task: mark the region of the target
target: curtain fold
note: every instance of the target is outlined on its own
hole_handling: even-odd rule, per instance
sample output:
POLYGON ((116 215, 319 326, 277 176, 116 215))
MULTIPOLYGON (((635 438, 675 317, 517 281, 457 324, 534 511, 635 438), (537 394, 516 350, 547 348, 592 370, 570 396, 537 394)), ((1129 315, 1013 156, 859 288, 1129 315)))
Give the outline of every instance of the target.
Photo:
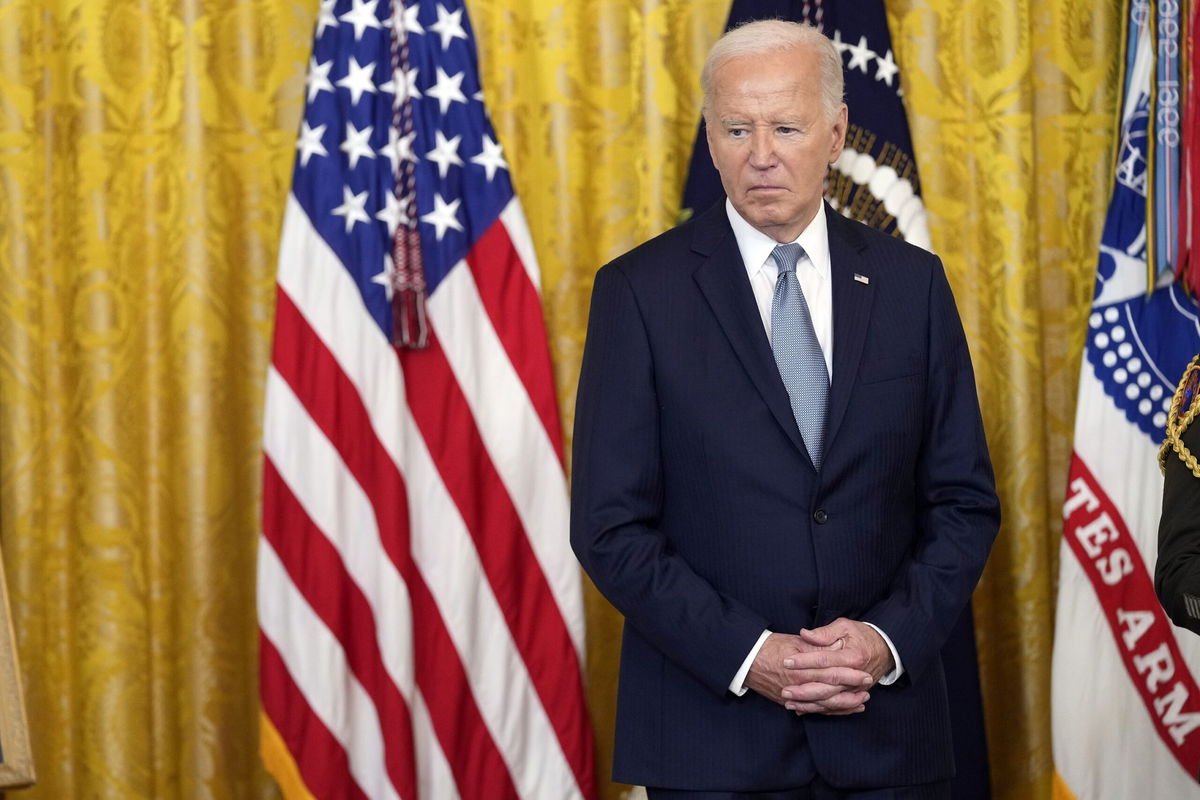
POLYGON ((258 760, 254 571, 260 474, 260 411, 273 303, 274 260, 315 9, 306 2, 122 2, 114 0, 0 3, 0 412, 0 521, 39 786, 22 796, 141 798, 274 796, 258 760))
POLYGON ((998 798, 1048 797, 1052 772, 1049 683, 1059 539, 1081 350, 1109 184, 1121 24, 1118 4, 1071 1, 978 3, 900 1, 888 2, 930 221, 933 244, 945 262, 968 335, 1002 505, 1003 525, 974 601, 994 795, 998 798))
MULTIPOLYGON (((262 388, 268 359, 280 217, 289 182, 317 0, 0 0, 0 527, 39 781, 27 798, 236 798, 276 796, 258 760, 254 555, 258 530, 262 388)), ((1120 25, 1117 4, 1066 0, 961 3, 956 0, 889 0, 888 7, 935 247, 945 262, 968 333, 1004 509, 1004 526, 975 602, 994 785, 998 799, 1050 797, 1049 664, 1058 541, 1079 357, 1108 180, 1120 25)), ((674 224, 699 111, 698 73, 706 50, 724 26, 728 0, 470 0, 488 100, 537 249, 564 425, 569 433, 592 276, 605 261, 674 224)), ((620 620, 593 591, 589 596, 589 685, 603 777, 609 768, 620 620)))

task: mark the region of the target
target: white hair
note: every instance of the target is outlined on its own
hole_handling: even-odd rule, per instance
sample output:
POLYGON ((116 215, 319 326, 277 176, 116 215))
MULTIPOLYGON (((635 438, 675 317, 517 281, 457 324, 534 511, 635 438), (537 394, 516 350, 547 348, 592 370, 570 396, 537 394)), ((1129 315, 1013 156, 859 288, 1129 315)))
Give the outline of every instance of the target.
POLYGON ((807 24, 774 19, 746 22, 725 33, 711 48, 703 68, 700 81, 703 94, 702 112, 707 114, 712 97, 714 77, 717 70, 731 59, 755 56, 808 47, 813 48, 817 54, 820 73, 820 82, 827 116, 831 119, 835 117, 843 101, 844 81, 841 56, 831 40, 817 29, 807 24))

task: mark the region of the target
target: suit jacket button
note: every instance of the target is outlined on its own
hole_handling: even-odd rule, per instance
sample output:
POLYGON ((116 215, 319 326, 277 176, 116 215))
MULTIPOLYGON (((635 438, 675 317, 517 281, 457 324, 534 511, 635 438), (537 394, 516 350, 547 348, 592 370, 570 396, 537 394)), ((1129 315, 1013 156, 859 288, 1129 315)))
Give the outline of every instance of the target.
POLYGON ((828 516, 827 512, 823 509, 817 509, 812 516, 813 520, 818 524, 824 524, 827 522, 828 516))

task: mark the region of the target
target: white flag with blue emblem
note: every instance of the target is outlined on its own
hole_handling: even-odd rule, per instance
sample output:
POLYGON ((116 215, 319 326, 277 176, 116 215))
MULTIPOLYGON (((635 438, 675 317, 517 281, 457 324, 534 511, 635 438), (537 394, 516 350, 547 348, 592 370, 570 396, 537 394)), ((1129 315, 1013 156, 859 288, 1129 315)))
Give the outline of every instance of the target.
MULTIPOLYGON (((1101 800, 1132 798, 1200 798, 1200 687, 1200 637, 1173 627, 1158 602, 1152 585, 1163 483, 1156 458, 1176 380, 1200 346, 1200 310, 1166 271, 1149 285, 1147 203, 1155 188, 1148 159, 1157 128, 1150 112, 1157 63, 1148 2, 1135 0, 1130 10, 1129 41, 1117 169, 1102 240, 1079 387, 1074 446, 1066 494, 1052 678, 1054 757, 1059 780, 1055 797, 1101 800)), ((1156 211, 1176 213, 1172 204, 1159 204, 1156 211)))

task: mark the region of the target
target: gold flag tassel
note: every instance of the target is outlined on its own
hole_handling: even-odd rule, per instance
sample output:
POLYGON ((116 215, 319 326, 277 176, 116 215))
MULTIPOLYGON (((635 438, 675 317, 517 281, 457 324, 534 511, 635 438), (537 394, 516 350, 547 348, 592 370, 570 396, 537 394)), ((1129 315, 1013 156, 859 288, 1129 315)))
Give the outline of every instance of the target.
POLYGON ((393 341, 394 346, 412 349, 423 349, 428 346, 429 332, 427 312, 426 283, 421 255, 419 231, 415 227, 401 226, 397 230, 393 243, 392 303, 393 341))
MULTIPOLYGON (((391 251, 393 269, 390 276, 392 309, 392 341, 395 346, 410 349, 424 349, 428 344, 429 333, 426 303, 426 284, 419 231, 416 220, 415 159, 395 157, 396 167, 396 181, 395 194, 403 212, 393 235, 391 251)), ((391 29, 390 50, 394 76, 406 76, 410 73, 407 31, 402 21, 403 4, 396 2, 394 8, 391 29)), ((393 110, 393 124, 401 141, 410 140, 414 129, 412 98, 402 83, 394 88, 396 100, 393 110)))

